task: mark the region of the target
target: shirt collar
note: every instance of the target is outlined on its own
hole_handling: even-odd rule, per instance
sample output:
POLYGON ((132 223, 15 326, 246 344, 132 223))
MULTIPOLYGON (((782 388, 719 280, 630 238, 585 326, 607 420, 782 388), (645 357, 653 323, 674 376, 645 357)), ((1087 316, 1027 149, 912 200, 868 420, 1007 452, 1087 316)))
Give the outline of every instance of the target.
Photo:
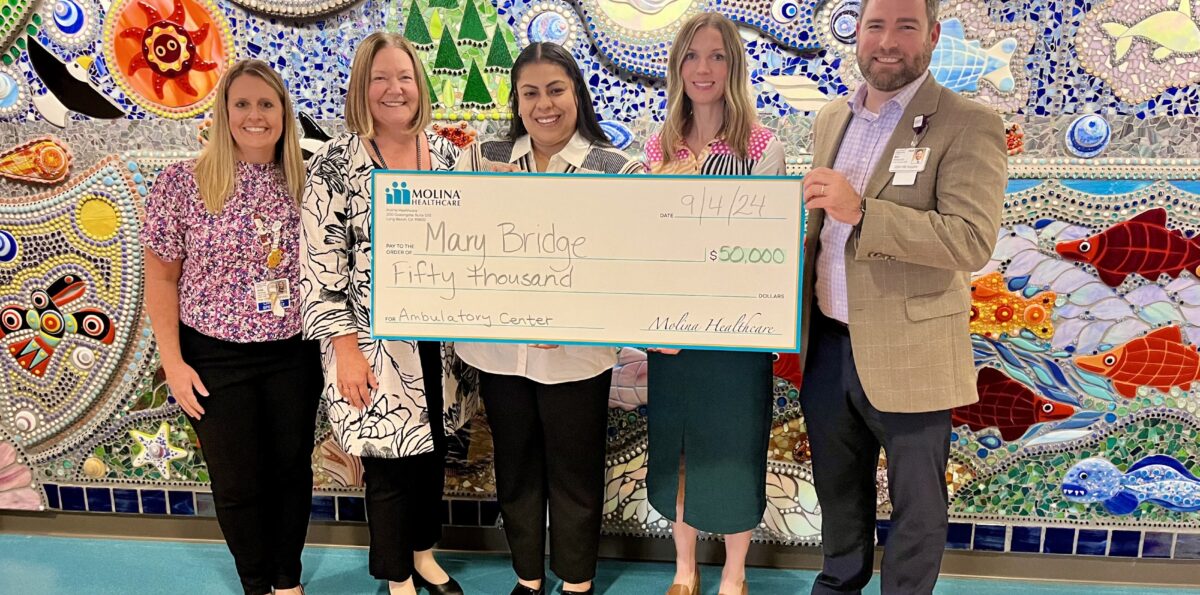
MULTIPOLYGON (((906 108, 921 86, 930 75, 927 69, 921 76, 904 87, 894 96, 882 105, 880 109, 880 115, 891 106, 898 109, 902 112, 906 108)), ((856 91, 849 102, 849 107, 855 115, 862 116, 870 111, 865 109, 865 101, 868 89, 868 84, 864 82, 856 91)))
MULTIPOLYGON (((577 131, 556 156, 577 169, 581 169, 591 147, 591 143, 577 131)), ((531 155, 533 150, 531 137, 527 134, 521 136, 514 142, 510 159, 510 163, 514 163, 526 155, 531 155)))

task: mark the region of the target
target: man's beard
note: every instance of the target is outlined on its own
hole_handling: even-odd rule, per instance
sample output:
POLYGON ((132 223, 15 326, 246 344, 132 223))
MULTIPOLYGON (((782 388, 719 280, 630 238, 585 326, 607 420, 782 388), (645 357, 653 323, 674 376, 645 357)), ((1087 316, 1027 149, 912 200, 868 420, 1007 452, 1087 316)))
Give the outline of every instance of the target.
POLYGON ((931 61, 932 51, 932 44, 927 44, 922 53, 914 57, 912 62, 901 56, 900 69, 892 72, 883 72, 873 71, 871 67, 875 65, 873 61, 874 56, 858 56, 857 60, 860 71, 871 87, 883 92, 890 92, 898 90, 919 78, 928 68, 931 61))

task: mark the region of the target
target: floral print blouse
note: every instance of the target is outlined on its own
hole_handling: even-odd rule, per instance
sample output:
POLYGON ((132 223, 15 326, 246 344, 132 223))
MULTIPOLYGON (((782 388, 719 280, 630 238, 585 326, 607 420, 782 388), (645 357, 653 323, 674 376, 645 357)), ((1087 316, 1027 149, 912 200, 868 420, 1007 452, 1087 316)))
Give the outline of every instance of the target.
POLYGON ((164 261, 183 261, 179 285, 179 321, 209 337, 241 343, 281 340, 297 335, 302 330, 298 295, 300 214, 295 199, 288 193, 282 171, 276 164, 237 163, 234 191, 219 214, 209 214, 201 198, 194 172, 194 159, 169 166, 158 175, 147 200, 145 221, 140 234, 141 243, 164 261), (293 301, 279 317, 269 309, 260 312, 255 295, 256 282, 287 280, 293 301))
MULTIPOLYGON (((302 269, 303 325, 306 338, 321 340, 325 385, 323 395, 338 444, 350 455, 389 458, 400 458, 434 451, 429 415, 441 414, 448 432, 456 430, 474 414, 477 397, 472 378, 466 378, 451 349, 443 349, 444 412, 427 411, 423 377, 416 341, 374 340, 370 336, 372 219, 371 174, 376 168, 363 139, 353 134, 343 134, 327 143, 310 158, 303 207, 302 269), (341 395, 336 385, 337 371, 331 338, 352 333, 357 334, 358 343, 380 386, 371 392, 371 405, 364 411, 355 410, 341 395)), ((432 170, 451 170, 460 150, 445 138, 426 132, 432 170)))

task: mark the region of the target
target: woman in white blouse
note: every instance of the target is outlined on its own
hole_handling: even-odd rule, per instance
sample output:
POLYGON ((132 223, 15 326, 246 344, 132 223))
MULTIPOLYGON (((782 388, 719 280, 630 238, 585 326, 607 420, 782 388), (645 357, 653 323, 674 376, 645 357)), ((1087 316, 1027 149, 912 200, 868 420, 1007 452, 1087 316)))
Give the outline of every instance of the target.
MULTIPOLYGON (((518 581, 512 595, 544 594, 544 564, 546 513, 549 509, 550 569, 564 581, 563 594, 592 594, 602 513, 607 417, 607 399, 618 351, 609 347, 460 343, 456 347, 459 357, 480 371, 480 389, 493 435, 498 499, 518 581)), ((643 171, 643 165, 612 147, 599 126, 584 79, 570 53, 554 43, 534 43, 523 49, 512 68, 512 123, 507 139, 475 143, 460 159, 455 169, 466 171, 501 171, 622 174, 643 171)))

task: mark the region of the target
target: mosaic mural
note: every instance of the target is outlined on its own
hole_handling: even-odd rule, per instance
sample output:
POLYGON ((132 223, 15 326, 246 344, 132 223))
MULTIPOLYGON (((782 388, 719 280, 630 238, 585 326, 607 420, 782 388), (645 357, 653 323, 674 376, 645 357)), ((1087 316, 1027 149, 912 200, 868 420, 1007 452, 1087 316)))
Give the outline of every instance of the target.
MULTIPOLYGON (((307 151, 337 132, 353 48, 369 31, 400 31, 417 46, 427 67, 438 132, 463 145, 507 127, 510 69, 519 49, 534 41, 554 41, 569 48, 587 77, 597 112, 614 143, 634 153, 664 118, 666 53, 680 22, 697 11, 718 10, 739 23, 761 118, 785 140, 791 173, 805 172, 814 111, 862 83, 853 55, 859 0, 113 0, 8 0, 0 14, 0 124, 10 139, 0 149, 0 357, 0 508, 170 514, 212 514, 202 449, 165 383, 142 306, 141 249, 136 240, 143 199, 161 168, 199 150, 219 74, 239 57, 262 58, 283 74, 300 112, 307 151)), ((991 262, 974 276, 971 326, 981 402, 953 412, 950 546, 963 542, 955 527, 968 526, 967 547, 998 550, 1128 555, 1133 532, 1132 556, 1163 557, 1163 535, 1181 534, 1165 555, 1200 551, 1190 535, 1200 531, 1200 102, 1200 20, 1194 0, 958 0, 941 5, 942 36, 930 68, 937 81, 1000 112, 1009 123, 1010 180, 999 241, 991 262)), ((666 535, 670 526, 646 499, 646 357, 628 347, 612 377, 604 530, 626 535, 666 535)), ((777 362, 767 484, 768 508, 757 538, 792 545, 818 541, 822 516, 813 490, 807 434, 798 400, 796 355, 782 354, 777 362)), ((490 434, 482 415, 455 437, 448 486, 447 523, 496 525, 490 434)), ((314 438, 315 518, 362 521, 362 463, 338 449, 323 419, 314 438)), ((890 512, 882 457, 878 495, 881 520, 890 512)))

